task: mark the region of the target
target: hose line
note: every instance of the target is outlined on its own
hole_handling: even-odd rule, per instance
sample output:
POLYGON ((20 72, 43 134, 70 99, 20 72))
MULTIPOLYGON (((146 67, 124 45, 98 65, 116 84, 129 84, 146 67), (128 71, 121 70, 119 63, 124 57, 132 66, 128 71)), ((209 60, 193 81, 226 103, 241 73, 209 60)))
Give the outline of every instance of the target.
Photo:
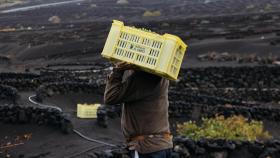
MULTIPOLYGON (((104 145, 112 147, 116 147, 118 146, 110 143, 108 143, 104 142, 99 140, 93 139, 82 134, 82 133, 75 129, 73 129, 74 134, 75 133, 82 138, 88 141, 93 142, 104 145)), ((30 96, 29 97, 29 101, 34 104, 37 105, 42 108, 48 108, 55 109, 61 112, 62 112, 64 111, 60 108, 56 106, 48 105, 39 103, 32 99, 35 97, 36 97, 36 95, 32 95, 30 96)))

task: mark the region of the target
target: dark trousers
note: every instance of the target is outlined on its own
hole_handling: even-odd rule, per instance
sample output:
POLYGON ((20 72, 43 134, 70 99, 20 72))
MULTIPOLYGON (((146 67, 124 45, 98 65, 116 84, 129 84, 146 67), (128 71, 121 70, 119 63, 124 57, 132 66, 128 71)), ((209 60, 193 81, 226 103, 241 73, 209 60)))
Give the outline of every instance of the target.
MULTIPOLYGON (((171 149, 165 149, 167 150, 163 150, 156 152, 145 154, 140 154, 139 152, 139 158, 171 158, 171 149)), ((136 152, 132 151, 130 153, 130 157, 133 158, 134 158, 134 153, 136 152)))

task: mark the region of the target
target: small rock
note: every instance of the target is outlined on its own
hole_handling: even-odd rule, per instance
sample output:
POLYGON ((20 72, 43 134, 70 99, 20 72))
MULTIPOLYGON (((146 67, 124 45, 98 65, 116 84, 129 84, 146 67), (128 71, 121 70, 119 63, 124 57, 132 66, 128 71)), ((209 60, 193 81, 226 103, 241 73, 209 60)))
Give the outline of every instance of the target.
POLYGON ((61 22, 61 19, 57 16, 53 16, 49 18, 48 21, 54 24, 57 24, 61 22))
POLYGON ((198 155, 202 155, 205 154, 206 150, 204 148, 198 147, 195 149, 195 153, 198 155))
POLYGON ((187 158, 188 156, 189 158, 190 154, 187 148, 177 145, 174 147, 174 151, 177 153, 179 153, 179 155, 180 155, 187 158))
POLYGON ((71 122, 67 121, 63 121, 63 123, 61 125, 61 129, 63 133, 68 134, 72 132, 73 130, 73 124, 71 122))
POLYGON ((228 154, 227 151, 224 151, 220 152, 214 152, 210 154, 210 157, 213 158, 227 158, 228 154))
POLYGON ((130 3, 126 0, 118 0, 116 3, 120 5, 123 5, 128 4, 130 3))

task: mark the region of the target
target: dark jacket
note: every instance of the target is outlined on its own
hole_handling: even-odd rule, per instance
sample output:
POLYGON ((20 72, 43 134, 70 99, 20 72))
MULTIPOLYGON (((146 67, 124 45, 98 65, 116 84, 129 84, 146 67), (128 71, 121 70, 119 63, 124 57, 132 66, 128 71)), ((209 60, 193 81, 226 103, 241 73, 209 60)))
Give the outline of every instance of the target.
MULTIPOLYGON (((121 124, 123 133, 126 138, 129 138, 141 135, 159 134, 162 133, 170 132, 168 117, 168 108, 169 104, 168 99, 168 90, 169 82, 168 80, 145 72, 129 70, 125 71, 113 70, 112 74, 108 77, 105 91, 104 100, 105 104, 115 104, 124 103, 123 106, 121 124)), ((148 138, 136 142, 136 150, 140 153, 150 153, 162 150, 171 148, 173 147, 172 140, 168 140, 163 138, 148 138)))

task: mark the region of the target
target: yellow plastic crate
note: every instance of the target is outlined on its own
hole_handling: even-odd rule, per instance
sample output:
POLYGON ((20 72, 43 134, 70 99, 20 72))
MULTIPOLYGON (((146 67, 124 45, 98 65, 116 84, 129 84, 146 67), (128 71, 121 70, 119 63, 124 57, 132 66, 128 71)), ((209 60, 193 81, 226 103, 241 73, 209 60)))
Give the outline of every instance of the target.
POLYGON ((77 107, 77 117, 82 118, 97 118, 97 110, 100 105, 101 104, 78 104, 77 107))
POLYGON ((111 60, 125 61, 133 64, 145 71, 165 77, 172 80, 176 80, 178 76, 183 58, 187 48, 187 46, 179 37, 169 34, 160 35, 158 34, 141 29, 133 28, 135 27, 124 26, 124 23, 120 21, 114 20, 102 53, 102 56, 111 60))

